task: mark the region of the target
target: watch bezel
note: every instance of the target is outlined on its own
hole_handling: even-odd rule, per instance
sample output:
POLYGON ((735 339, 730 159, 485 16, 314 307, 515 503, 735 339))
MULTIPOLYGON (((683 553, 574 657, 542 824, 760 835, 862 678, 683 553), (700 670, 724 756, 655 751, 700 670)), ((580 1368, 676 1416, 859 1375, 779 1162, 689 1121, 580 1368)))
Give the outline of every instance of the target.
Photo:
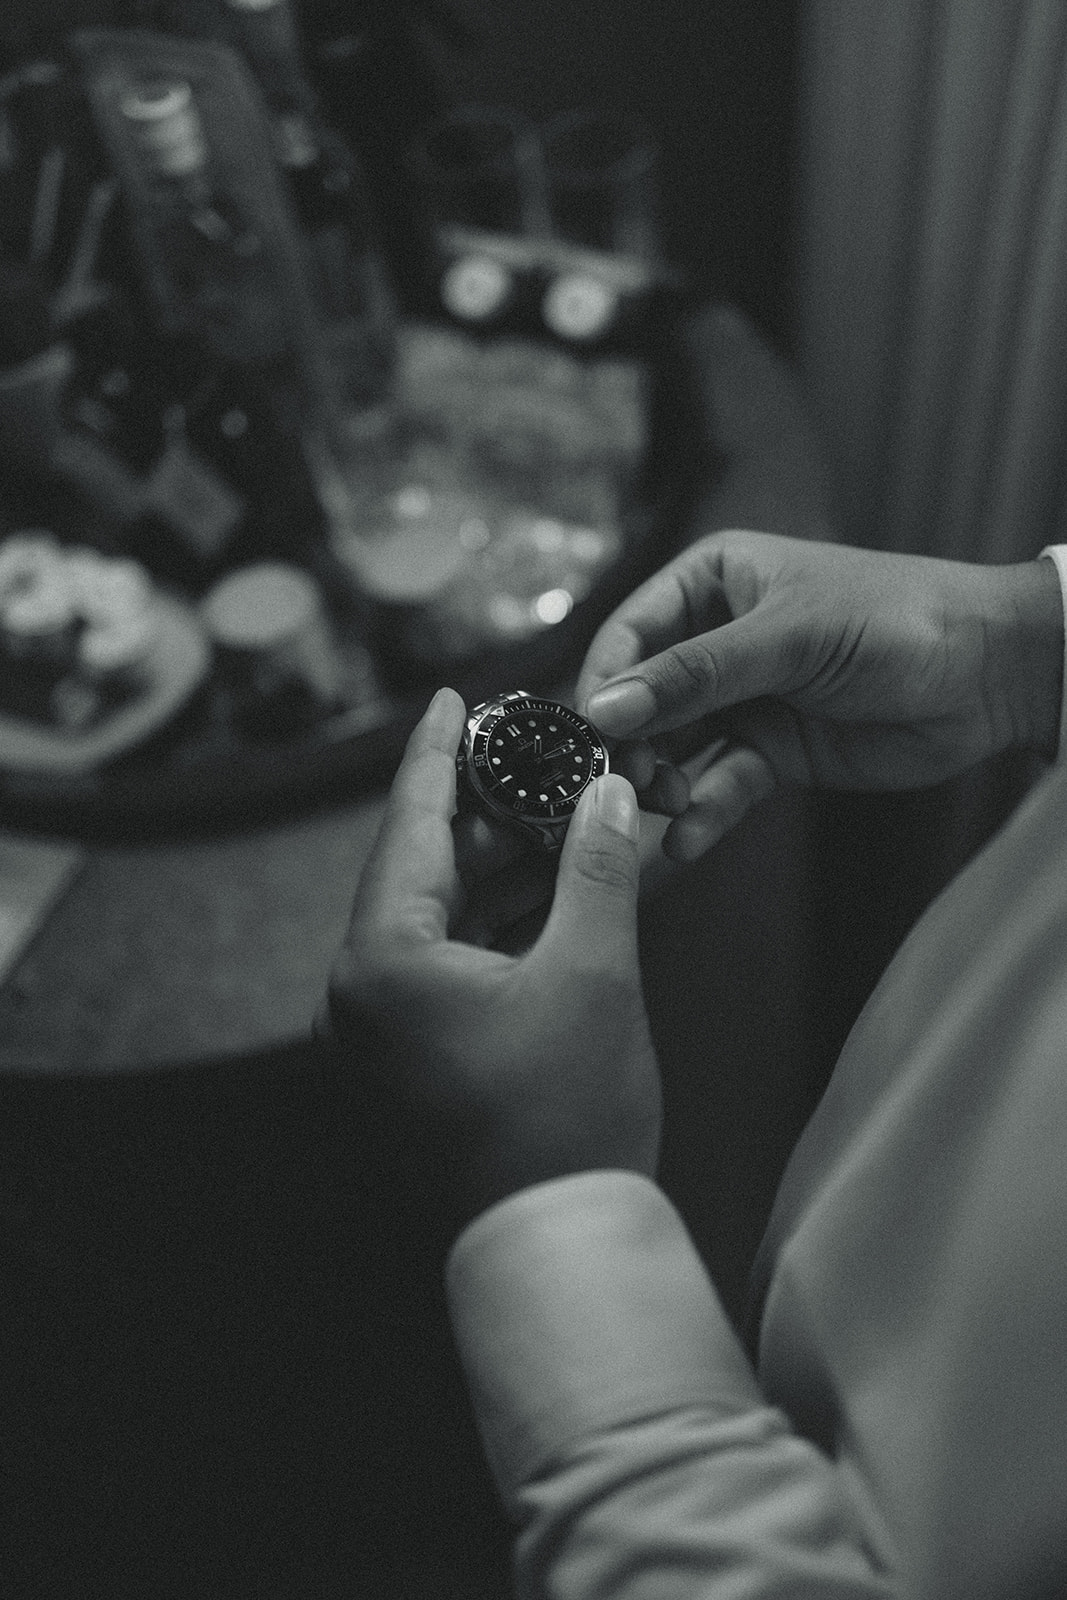
POLYGON ((475 708, 468 720, 462 748, 463 764, 469 785, 481 804, 495 817, 510 826, 534 835, 549 843, 561 842, 568 823, 589 783, 609 770, 609 756, 602 737, 590 721, 560 701, 521 691, 495 697, 475 708), (484 779, 490 768, 490 739, 501 721, 527 709, 557 715, 587 740, 593 754, 589 775, 573 796, 548 804, 535 800, 512 806, 486 786, 484 779))

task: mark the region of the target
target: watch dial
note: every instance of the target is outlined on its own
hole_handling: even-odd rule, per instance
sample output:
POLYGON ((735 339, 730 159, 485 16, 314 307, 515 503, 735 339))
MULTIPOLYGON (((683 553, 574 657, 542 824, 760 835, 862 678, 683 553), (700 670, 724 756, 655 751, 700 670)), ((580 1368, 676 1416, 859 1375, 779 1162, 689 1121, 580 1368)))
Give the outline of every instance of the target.
POLYGON ((527 698, 511 704, 492 720, 483 723, 475 736, 472 761, 476 776, 487 797, 516 814, 550 819, 572 813, 588 782, 608 769, 605 750, 593 728, 576 713, 553 702, 527 698))

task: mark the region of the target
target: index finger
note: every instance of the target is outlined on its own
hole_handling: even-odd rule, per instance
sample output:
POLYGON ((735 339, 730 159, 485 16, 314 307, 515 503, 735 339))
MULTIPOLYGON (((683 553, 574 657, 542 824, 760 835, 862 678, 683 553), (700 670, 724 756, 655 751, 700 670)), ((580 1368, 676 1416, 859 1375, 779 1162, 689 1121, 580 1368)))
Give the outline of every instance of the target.
POLYGON ((356 895, 347 942, 365 939, 380 944, 397 941, 430 942, 447 937, 448 918, 457 890, 451 820, 455 805, 456 759, 466 713, 463 700, 454 690, 440 689, 412 733, 392 785, 378 836, 365 866, 356 895))
POLYGON ((590 697, 601 685, 676 643, 728 618, 722 582, 720 550, 713 541, 703 540, 684 551, 636 589, 601 626, 588 649, 577 683, 575 701, 584 710, 590 697))

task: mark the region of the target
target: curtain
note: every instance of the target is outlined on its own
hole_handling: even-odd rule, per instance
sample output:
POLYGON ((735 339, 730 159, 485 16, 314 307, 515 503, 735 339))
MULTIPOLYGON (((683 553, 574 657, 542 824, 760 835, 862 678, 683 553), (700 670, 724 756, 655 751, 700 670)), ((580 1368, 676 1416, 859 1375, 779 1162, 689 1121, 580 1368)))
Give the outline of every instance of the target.
MULTIPOLYGON (((1067 9, 1062 0, 800 0, 800 39, 795 328, 798 363, 837 492, 836 536, 858 545, 984 562, 1023 560, 1067 536, 1067 9)), ((1010 752, 943 786, 914 794, 813 796, 810 828, 815 1006, 831 1056, 896 945, 925 903, 993 833, 1036 776, 1039 765, 1021 752, 1010 752)))
POLYGON ((1066 533, 1064 464, 1067 459, 1067 7, 1059 0, 802 0, 797 303, 798 357, 839 480, 841 536, 857 544, 992 562, 1027 558, 1066 533))

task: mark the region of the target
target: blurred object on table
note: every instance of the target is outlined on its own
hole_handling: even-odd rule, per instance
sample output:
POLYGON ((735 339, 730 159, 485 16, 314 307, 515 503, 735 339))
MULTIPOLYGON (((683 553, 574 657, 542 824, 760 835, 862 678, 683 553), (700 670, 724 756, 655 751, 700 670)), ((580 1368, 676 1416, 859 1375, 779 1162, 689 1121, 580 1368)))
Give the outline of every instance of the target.
MULTIPOLYGON (((74 38, 95 114, 120 174, 140 254, 142 279, 162 332, 182 344, 187 363, 207 382, 221 365, 268 402, 267 426, 293 447, 313 445, 315 455, 338 453, 343 461, 363 444, 370 416, 381 426, 392 333, 392 306, 355 158, 318 123, 311 89, 305 87, 288 12, 278 2, 250 19, 232 9, 238 35, 263 78, 263 90, 232 48, 216 41, 90 29, 74 38)), ((204 578, 251 555, 298 555, 315 529, 292 526, 287 549, 267 541, 207 551, 204 578)), ((286 466, 306 480, 290 449, 286 466)), ((314 508, 303 506, 304 524, 314 521, 314 508)))
MULTIPOLYGON (((50 152, 77 146, 65 161, 49 228, 19 226, 17 208, 5 212, 10 250, 32 259, 10 262, 3 274, 0 317, 6 327, 37 328, 38 355, 8 366, 0 380, 0 448, 12 469, 5 488, 28 520, 50 520, 64 509, 73 535, 140 558, 159 576, 195 589, 228 561, 272 553, 281 537, 289 554, 303 537, 297 512, 303 487, 305 508, 311 503, 291 425, 279 405, 277 370, 258 358, 277 332, 264 323, 254 339, 247 331, 263 301, 245 300, 245 251, 262 281, 254 239, 226 194, 215 194, 202 120, 183 79, 138 78, 115 88, 130 116, 113 107, 116 124, 134 148, 128 154, 148 191, 171 273, 182 273, 187 309, 171 306, 173 327, 130 264, 126 240, 137 208, 121 187, 70 71, 45 63, 28 66, 6 102, 17 161, 3 188, 17 200, 23 167, 33 178, 27 195, 36 216, 50 152), (219 336, 240 345, 240 354, 227 361, 211 348, 219 336), (245 322, 238 331, 227 324, 236 298, 245 322), (51 485, 62 488, 63 508, 47 504, 51 485), (40 313, 26 314, 33 294, 39 297, 40 313)), ((102 61, 159 62, 152 35, 128 54, 97 32, 92 48, 78 35, 83 50, 100 49, 102 61)))
POLYGON ((235 38, 258 83, 270 116, 276 154, 293 203, 313 305, 317 368, 314 380, 325 427, 341 426, 361 438, 388 402, 396 306, 358 152, 323 120, 318 94, 309 76, 290 0, 223 0, 235 38))
POLYGON ((552 118, 542 127, 540 138, 547 181, 547 204, 554 228, 561 238, 594 250, 648 262, 661 261, 663 253, 658 214, 657 153, 651 135, 633 120, 602 112, 580 109, 552 118))
POLYGON ((410 161, 423 206, 430 289, 439 307, 459 323, 482 328, 505 328, 577 347, 611 342, 649 351, 654 343, 661 300, 679 292, 680 282, 664 260, 658 220, 655 144, 636 123, 595 111, 577 110, 538 126, 509 110, 467 105, 426 126, 412 146, 410 161))
POLYGON ((150 815, 257 816, 268 795, 323 796, 388 764, 425 693, 445 676, 476 697, 509 673, 543 686, 566 678, 607 607, 653 564, 675 528, 692 470, 684 442, 688 387, 673 334, 683 286, 663 262, 656 225, 655 150, 637 127, 580 112, 538 128, 511 111, 469 106, 444 115, 402 47, 402 25, 332 14, 325 28, 294 0, 146 0, 130 9, 146 27, 94 26, 63 36, 54 60, 22 63, 0 83, 0 240, 8 255, 0 295, 0 530, 48 529, 63 562, 84 552, 142 568, 173 639, 179 616, 210 659, 203 692, 174 697, 151 725, 128 717, 148 696, 86 689, 86 666, 21 676, 0 749, 0 807, 10 815, 116 817, 136 828, 150 815), (371 67, 389 59, 406 133, 384 154, 369 108, 385 104, 371 67), (378 212, 386 167, 405 198, 383 227, 378 212))
POLYGON ((47 468, 61 427, 61 406, 73 369, 73 356, 68 346, 56 337, 43 278, 32 266, 11 258, 0 258, 0 450, 4 459, 13 461, 17 467, 47 468))
POLYGON ((368 652, 341 648, 316 581, 305 570, 281 563, 264 563, 234 571, 218 582, 202 601, 198 612, 217 653, 217 676, 211 714, 254 737, 282 741, 335 714, 366 704, 377 693, 368 652))
POLYGON ((248 74, 232 51, 208 41, 173 39, 166 35, 92 28, 75 33, 71 41, 99 135, 121 184, 142 289, 162 333, 187 336, 216 357, 271 368, 276 382, 293 381, 292 370, 299 365, 311 318, 298 248, 275 169, 268 120, 248 74))
MULTIPOLYGON (((534 129, 526 120, 505 109, 471 105, 427 126, 412 147, 411 162, 423 213, 423 225, 430 230, 437 249, 457 232, 476 241, 481 235, 521 237, 547 231, 542 166, 534 129)), ((522 325, 530 318, 520 278, 496 252, 479 250, 476 243, 468 250, 450 251, 434 288, 444 311, 461 323, 490 328, 505 318, 522 325)))
POLYGON ((29 768, 63 773, 91 767, 148 738, 176 714, 203 681, 210 667, 210 650, 189 607, 155 588, 145 570, 132 561, 110 559, 87 547, 62 546, 45 530, 26 530, 0 542, 0 768, 29 768))
POLYGON ((144 509, 141 488, 125 462, 69 424, 67 405, 77 374, 77 353, 53 322, 44 274, 31 264, 0 258, 0 453, 9 479, 35 481, 52 477, 68 486, 92 509, 120 528, 135 522, 144 509))
POLYGON ((457 225, 494 232, 519 234, 545 231, 547 223, 541 158, 533 126, 524 117, 506 108, 474 105, 453 110, 449 115, 425 126, 412 146, 411 159, 427 218, 435 228, 457 225))
POLYGON ((522 339, 500 339, 488 344, 449 328, 410 324, 398 340, 395 401, 399 424, 375 474, 363 478, 352 494, 339 484, 329 536, 332 551, 358 590, 377 603, 376 636, 388 664, 403 677, 405 665, 418 676, 545 633, 570 616, 622 554, 648 445, 650 397, 646 372, 638 363, 620 358, 581 362, 560 349, 522 339))
POLYGON ((567 620, 614 569, 632 542, 630 522, 650 444, 651 367, 666 360, 667 315, 680 286, 662 261, 656 218, 653 145, 627 122, 576 112, 541 129, 506 109, 467 105, 427 125, 410 153, 422 200, 426 262, 437 304, 454 326, 406 326, 398 341, 392 436, 342 463, 324 458, 313 469, 327 516, 330 547, 361 592, 378 603, 375 637, 394 676, 422 681, 443 665, 529 642, 567 620))

